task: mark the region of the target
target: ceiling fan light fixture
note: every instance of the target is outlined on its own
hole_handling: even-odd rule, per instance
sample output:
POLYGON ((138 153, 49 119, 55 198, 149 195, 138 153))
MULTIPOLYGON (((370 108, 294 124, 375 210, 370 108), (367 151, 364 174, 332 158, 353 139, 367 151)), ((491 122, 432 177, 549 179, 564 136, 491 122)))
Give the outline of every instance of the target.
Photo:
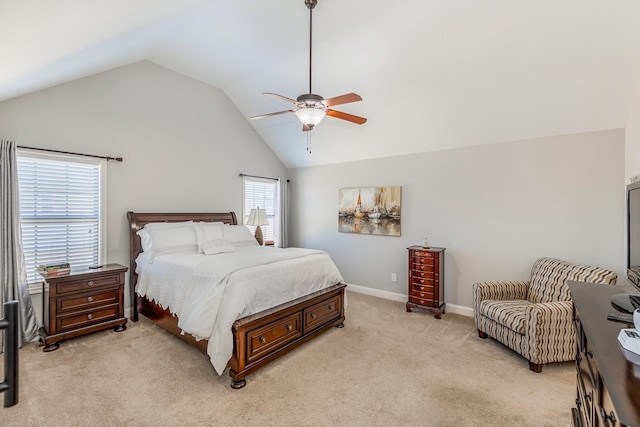
POLYGON ((294 112, 303 125, 306 125, 312 128, 319 123, 325 117, 326 113, 323 109, 308 107, 304 108, 300 108, 294 112))
POLYGON ((361 125, 367 122, 366 118, 357 116, 332 109, 332 107, 363 100, 360 96, 354 93, 349 93, 327 99, 312 92, 312 11, 316 7, 318 0, 304 0, 305 5, 309 10, 309 89, 308 93, 300 95, 295 100, 275 93, 263 93, 266 95, 294 104, 297 108, 297 110, 290 109, 251 117, 251 119, 258 119, 290 113, 295 113, 302 124, 302 131, 307 132, 311 130, 322 121, 325 115, 361 125))

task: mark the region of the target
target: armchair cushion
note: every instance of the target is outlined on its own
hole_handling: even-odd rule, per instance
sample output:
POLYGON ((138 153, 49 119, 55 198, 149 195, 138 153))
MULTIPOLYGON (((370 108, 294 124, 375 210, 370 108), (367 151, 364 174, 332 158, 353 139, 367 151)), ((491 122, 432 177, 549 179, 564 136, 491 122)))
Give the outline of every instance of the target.
POLYGON ((526 319, 527 308, 533 304, 525 300, 483 300, 480 305, 480 314, 522 335, 525 334, 527 324, 526 319))
POLYGON ((529 282, 525 281, 492 281, 490 282, 477 282, 472 285, 474 305, 475 314, 480 312, 480 303, 485 300, 523 300, 527 299, 527 291, 529 282))

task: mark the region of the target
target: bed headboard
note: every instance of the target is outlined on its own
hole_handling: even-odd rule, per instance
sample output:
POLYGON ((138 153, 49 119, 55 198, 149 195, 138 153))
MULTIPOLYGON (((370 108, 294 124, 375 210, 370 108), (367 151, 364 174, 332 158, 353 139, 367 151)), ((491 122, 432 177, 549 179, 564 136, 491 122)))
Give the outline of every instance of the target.
POLYGON ((137 233, 141 229, 148 223, 157 222, 181 222, 190 220, 196 222, 222 222, 233 225, 237 225, 237 219, 234 212, 216 213, 137 213, 130 211, 126 213, 130 227, 130 258, 129 281, 131 300, 131 319, 138 322, 138 311, 137 296, 135 289, 137 282, 137 275, 135 271, 135 260, 142 251, 141 241, 137 233))

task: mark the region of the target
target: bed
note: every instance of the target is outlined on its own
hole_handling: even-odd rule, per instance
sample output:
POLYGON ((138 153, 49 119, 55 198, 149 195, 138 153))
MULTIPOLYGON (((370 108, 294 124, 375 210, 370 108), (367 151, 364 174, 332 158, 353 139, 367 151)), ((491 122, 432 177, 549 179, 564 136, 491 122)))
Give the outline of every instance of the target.
MULTIPOLYGON (((219 213, 143 213, 127 212, 130 226, 130 268, 131 320, 137 322, 141 314, 168 331, 209 354, 212 363, 220 375, 228 365, 232 388, 239 389, 246 385, 246 376, 272 361, 333 327, 343 328, 345 317, 345 286, 340 276, 304 274, 279 273, 278 280, 274 286, 291 287, 297 297, 281 301, 286 295, 277 293, 273 298, 264 298, 264 292, 271 292, 271 288, 262 286, 262 298, 258 292, 249 307, 245 307, 242 316, 229 322, 229 316, 242 312, 232 304, 244 304, 230 298, 240 286, 230 283, 227 288, 206 286, 201 287, 210 297, 191 292, 178 303, 175 299, 163 299, 162 295, 154 294, 150 291, 162 275, 162 268, 168 268, 175 264, 181 268, 170 278, 180 284, 188 267, 197 265, 200 272, 207 271, 207 266, 213 263, 228 265, 235 263, 246 268, 232 274, 239 280, 251 273, 255 283, 260 279, 261 269, 269 266, 249 267, 232 254, 217 254, 212 257, 201 256, 207 262, 200 262, 198 256, 191 253, 177 256, 157 256, 153 262, 157 266, 152 268, 148 266, 139 232, 149 223, 182 223, 187 221, 212 226, 216 223, 238 225, 235 212, 219 213), (228 324, 217 319, 213 335, 208 336, 208 328, 191 327, 192 308, 202 311, 202 301, 221 301, 216 316, 221 317, 225 307, 231 307, 223 318, 228 324), (219 347, 227 347, 231 358, 217 354, 219 347), (161 273, 154 276, 150 273, 154 268, 161 273), (219 344, 226 343, 225 335, 229 335, 229 344, 219 344), (271 307, 274 300, 278 303, 271 307)), ((237 247, 241 259, 251 258, 247 254, 257 252, 268 259, 275 265, 280 256, 274 248, 237 247)), ((317 258, 315 253, 309 253, 303 258, 286 262, 303 264, 317 258)), ((309 251, 302 249, 291 249, 301 251, 309 251)))

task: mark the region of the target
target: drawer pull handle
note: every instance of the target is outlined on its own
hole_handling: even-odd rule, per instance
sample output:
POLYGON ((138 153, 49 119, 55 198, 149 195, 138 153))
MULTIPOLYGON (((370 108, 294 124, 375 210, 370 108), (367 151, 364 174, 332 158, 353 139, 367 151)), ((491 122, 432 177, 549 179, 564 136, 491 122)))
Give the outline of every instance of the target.
POLYGON ((333 310, 334 308, 334 307, 331 303, 328 307, 329 310, 333 310))
POLYGON ((88 298, 87 296, 87 301, 89 302, 93 302, 93 297, 89 296, 88 298))
POLYGON ((615 424, 616 420, 615 414, 614 414, 612 410, 608 415, 605 411, 604 408, 600 407, 599 406, 600 414, 604 422, 607 423, 607 421, 609 421, 613 424, 615 424))
POLYGON ((420 297, 424 297, 424 293, 419 294, 422 296, 420 297))
POLYGON ((262 344, 266 343, 266 340, 262 335, 259 339, 259 340, 262 344))
POLYGON ((420 290, 424 290, 424 286, 420 286, 420 290))
POLYGON ((310 316, 313 320, 314 319, 316 318, 316 314, 315 313, 311 313, 310 316))
POLYGON ((92 314, 88 314, 87 317, 88 320, 92 320, 93 319, 93 315, 92 314))
POLYGON ((286 326, 287 331, 292 331, 293 329, 292 325, 289 324, 287 325, 286 326))
POLYGON ((92 281, 90 281, 86 284, 90 287, 94 285, 94 282, 92 281))

